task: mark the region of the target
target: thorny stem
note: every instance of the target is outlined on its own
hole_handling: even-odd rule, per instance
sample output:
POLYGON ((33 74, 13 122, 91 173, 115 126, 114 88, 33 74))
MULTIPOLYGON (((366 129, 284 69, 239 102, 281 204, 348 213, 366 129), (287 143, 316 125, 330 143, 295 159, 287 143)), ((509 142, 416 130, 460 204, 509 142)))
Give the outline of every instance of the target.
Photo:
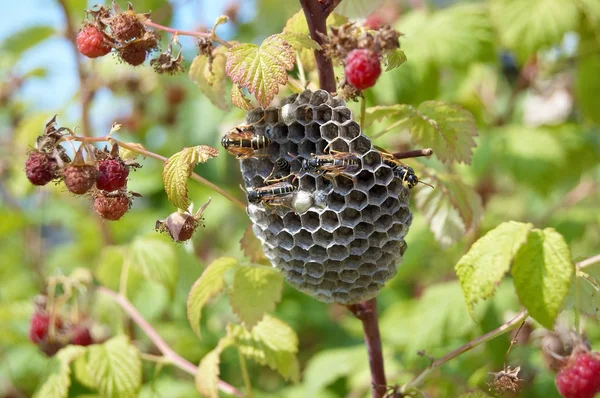
POLYGON ((69 15, 69 8, 67 4, 67 0, 58 0, 63 12, 66 21, 67 35, 73 49, 76 62, 80 86, 81 121, 81 129, 84 136, 90 135, 89 109, 93 93, 88 86, 87 74, 81 61, 80 55, 78 50, 76 41, 77 33, 69 15))
POLYGON ((216 36, 215 32, 201 32, 193 31, 179 30, 165 26, 159 24, 149 19, 143 22, 147 26, 170 33, 180 36, 204 37, 216 42, 228 48, 233 47, 230 43, 216 36))
POLYGON ((441 358, 436 360, 432 363, 410 382, 401 387, 400 392, 404 394, 420 386, 427 377, 435 370, 450 360, 472 349, 512 330, 520 326, 523 321, 527 318, 528 314, 526 310, 522 310, 516 317, 497 328, 475 339, 452 351, 441 358))
POLYGON ((403 152, 397 152, 392 154, 395 158, 400 159, 412 158, 419 157, 427 157, 432 155, 434 151, 430 148, 424 148, 422 149, 403 152))
MULTIPOLYGON (((328 16, 342 0, 331 0, 327 1, 315 0, 299 0, 306 18, 311 38, 320 45, 324 44, 323 36, 327 36, 327 30, 326 21, 328 16)), ((336 82, 332 63, 331 59, 327 58, 322 50, 315 50, 314 53, 320 84, 320 88, 331 93, 336 93, 336 82)))
MULTIPOLYGON (((115 139, 109 136, 97 137, 64 136, 64 140, 72 140, 86 142, 104 142, 109 141, 117 144, 121 147, 137 153, 143 156, 149 157, 165 162, 169 159, 163 156, 138 147, 133 146, 115 139)), ((218 186, 197 174, 192 172, 190 178, 204 185, 220 194, 233 203, 245 210, 246 206, 239 200, 229 193, 218 186)))
POLYGON ((380 398, 384 396, 387 388, 382 351, 382 347, 378 323, 377 304, 376 297, 367 301, 356 304, 349 305, 348 309, 362 322, 368 354, 371 373, 372 393, 372 398, 380 398))
MULTIPOLYGON (((122 308, 133 321, 137 324, 164 356, 165 360, 172 364, 183 371, 193 376, 197 374, 197 367, 176 353, 163 339, 156 331, 127 299, 116 292, 104 287, 98 286, 97 291, 109 297, 122 308)), ((219 381, 218 386, 221 391, 239 397, 243 397, 243 395, 238 389, 223 381, 219 381)))

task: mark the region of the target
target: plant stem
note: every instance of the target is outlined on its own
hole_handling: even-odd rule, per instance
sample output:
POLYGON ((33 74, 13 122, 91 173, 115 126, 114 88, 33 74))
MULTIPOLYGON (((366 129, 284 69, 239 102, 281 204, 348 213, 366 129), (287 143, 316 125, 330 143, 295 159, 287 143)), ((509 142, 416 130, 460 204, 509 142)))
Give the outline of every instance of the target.
POLYGON ((360 126, 361 130, 363 130, 366 113, 366 99, 364 95, 363 95, 361 99, 360 118, 360 126))
POLYGON ((528 315, 526 310, 522 310, 516 317, 497 328, 469 342, 445 355, 445 356, 432 362, 429 367, 424 370, 410 382, 401 387, 400 392, 404 394, 420 386, 427 377, 435 370, 450 360, 464 353, 499 336, 509 332, 520 326, 522 322, 526 319, 528 315))
POLYGON ((581 261, 576 264, 578 269, 582 269, 586 267, 597 263, 600 262, 600 254, 598 254, 596 255, 581 261))
MULTIPOLYGON (((100 286, 97 288, 97 291, 109 297, 119 305, 140 328, 148 337, 159 350, 167 361, 188 374, 195 376, 197 372, 197 367, 176 353, 163 339, 148 322, 126 298, 107 288, 100 286)), ((220 390, 226 393, 240 397, 244 397, 242 393, 234 387, 223 381, 219 381, 218 385, 220 390)))
POLYGON ((389 126, 381 131, 371 136, 371 140, 378 138, 392 130, 406 122, 410 118, 408 117, 399 120, 393 123, 389 126))
POLYGON ((249 398, 253 398, 252 386, 251 383, 247 368, 245 359, 240 351, 238 350, 239 361, 242 374, 244 382, 246 389, 246 396, 249 398))
POLYGON ((193 31, 179 30, 165 26, 159 24, 148 19, 149 20, 144 21, 145 25, 150 27, 180 36, 204 37, 216 42, 228 48, 232 48, 232 45, 226 41, 221 39, 213 32, 201 32, 193 31))
POLYGON ((423 149, 404 152, 399 152, 393 153, 393 156, 398 159, 402 159, 418 157, 427 157, 432 155, 434 151, 430 148, 423 148, 423 149))
POLYGON ((382 398, 387 390, 387 384, 385 374, 381 340, 379 330, 376 297, 367 301, 356 304, 349 305, 348 308, 356 317, 362 321, 365 338, 365 342, 369 358, 369 363, 371 372, 372 392, 372 398, 382 398))
MULTIPOLYGON (((328 16, 340 1, 335 1, 321 2, 318 0, 299 0, 306 18, 311 38, 320 45, 324 44, 323 36, 327 37, 327 30, 326 21, 328 16)), ((320 88, 331 93, 336 92, 336 84, 332 60, 327 58, 322 50, 315 50, 314 53, 320 84, 320 88)))

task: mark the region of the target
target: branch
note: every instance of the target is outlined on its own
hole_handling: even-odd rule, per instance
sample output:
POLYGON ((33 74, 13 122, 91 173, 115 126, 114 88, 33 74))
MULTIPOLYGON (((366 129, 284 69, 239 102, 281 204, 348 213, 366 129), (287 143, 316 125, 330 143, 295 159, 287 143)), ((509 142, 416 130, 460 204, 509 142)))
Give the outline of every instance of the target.
POLYGON ((356 304, 349 305, 348 308, 356 317, 362 321, 366 344, 369 358, 369 363, 371 372, 372 390, 372 398, 382 398, 387 390, 387 384, 385 374, 381 340, 379 330, 376 298, 356 304))
POLYGON ((230 43, 216 36, 215 32, 201 32, 193 31, 179 30, 165 26, 159 24, 148 19, 148 20, 142 22, 147 26, 173 34, 179 36, 183 36, 202 37, 207 38, 220 44, 228 48, 233 47, 230 43))
POLYGON ((522 310, 516 317, 497 328, 469 342, 447 354, 443 357, 432 362, 431 365, 424 370, 410 382, 401 387, 400 392, 404 394, 418 387, 423 383, 424 379, 428 376, 435 370, 450 360, 482 344, 487 342, 520 326, 520 324, 528 317, 527 310, 522 310))
MULTIPOLYGON (((197 367, 176 353, 163 339, 149 323, 125 297, 105 287, 99 286, 97 291, 109 297, 123 309, 128 315, 142 330, 170 363, 189 374, 195 376, 197 372, 197 367)), ((239 397, 243 397, 242 393, 234 387, 223 381, 219 381, 218 385, 220 390, 231 395, 239 397)))
POLYGON ((424 148, 422 149, 404 152, 399 152, 393 153, 393 156, 398 159, 402 159, 418 157, 427 157, 432 155, 434 151, 430 148, 424 148))
MULTIPOLYGON (((324 42, 323 37, 327 37, 327 30, 326 21, 328 16, 342 0, 332 0, 328 1, 318 0, 299 0, 306 18, 311 38, 321 46, 324 42)), ((322 50, 314 50, 315 59, 319 77, 320 88, 331 93, 336 93, 336 82, 332 63, 331 59, 327 58, 322 50)))
POLYGON ((76 62, 80 86, 81 123, 81 128, 83 136, 89 136, 90 132, 89 109, 93 94, 93 91, 88 88, 87 74, 81 61, 81 57, 78 49, 76 39, 77 35, 77 31, 74 26, 69 15, 69 10, 67 0, 58 0, 58 2, 61 7, 66 20, 66 35, 71 44, 76 62))
POLYGON ((596 255, 576 263, 576 265, 578 269, 582 269, 586 267, 600 262, 600 253, 596 255))

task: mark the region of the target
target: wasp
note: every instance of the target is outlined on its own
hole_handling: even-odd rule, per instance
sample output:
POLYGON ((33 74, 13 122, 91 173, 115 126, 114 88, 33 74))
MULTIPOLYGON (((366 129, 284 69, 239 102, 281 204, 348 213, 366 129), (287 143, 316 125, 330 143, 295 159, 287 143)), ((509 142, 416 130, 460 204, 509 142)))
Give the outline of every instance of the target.
POLYGON ((410 189, 414 188, 418 183, 424 184, 433 188, 433 186, 424 182, 420 180, 415 173, 413 168, 403 163, 392 154, 385 152, 381 150, 380 153, 381 154, 383 163, 389 166, 392 170, 395 176, 401 179, 404 184, 410 189))
POLYGON ((287 179, 290 175, 283 176, 284 173, 290 169, 290 165, 288 161, 283 158, 278 158, 275 162, 273 166, 273 168, 271 172, 268 176, 264 178, 265 183, 266 182, 270 181, 273 176, 278 174, 282 177, 276 180, 283 180, 287 179))
POLYGON ((310 171, 329 176, 334 177, 338 175, 349 177, 344 174, 360 168, 361 164, 359 158, 352 154, 347 152, 339 152, 331 150, 329 154, 321 155, 312 155, 310 158, 302 160, 302 168, 306 171, 310 171))
POLYGON ((266 148, 271 143, 270 139, 263 135, 258 135, 255 133, 254 124, 259 123, 260 120, 253 124, 236 126, 224 135, 221 140, 221 145, 230 153, 234 155, 239 159, 246 159, 254 156, 256 151, 266 148))
POLYGON ((296 191, 297 187, 289 182, 281 182, 273 184, 262 187, 248 189, 247 194, 248 203, 264 203, 268 205, 283 205, 282 201, 288 198, 296 191))

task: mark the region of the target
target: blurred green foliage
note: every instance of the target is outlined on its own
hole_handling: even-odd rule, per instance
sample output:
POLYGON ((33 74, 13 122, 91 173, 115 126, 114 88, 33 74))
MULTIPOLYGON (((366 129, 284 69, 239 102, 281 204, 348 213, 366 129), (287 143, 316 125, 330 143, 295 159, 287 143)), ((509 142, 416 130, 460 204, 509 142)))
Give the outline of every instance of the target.
MULTIPOLYGON (((401 15, 393 25, 406 35, 400 41, 409 62, 383 75, 367 96, 369 106, 403 103, 417 106, 424 100, 441 100, 463 106, 474 114, 479 134, 471 165, 445 165, 434 157, 419 161, 431 170, 457 175, 477 192, 483 203, 483 220, 456 243, 440 246, 423 214, 417 210, 407 239, 408 247, 397 275, 379 295, 380 323, 389 384, 404 384, 429 363, 416 353, 421 350, 436 358, 501 324, 521 308, 512 284, 500 283, 493 298, 475 309, 477 322, 472 321, 453 268, 475 240, 502 222, 512 220, 531 223, 538 228, 554 227, 566 240, 575 259, 595 255, 600 241, 600 55, 600 7, 597 0, 491 0, 457 3, 438 9, 429 3, 413 10, 404 2, 389 2, 401 15)), ((132 173, 129 188, 144 195, 121 221, 108 224, 95 215, 88 200, 72 196, 60 186, 32 187, 23 171, 27 151, 52 115, 58 112, 60 125, 76 126, 79 121, 62 115, 64 108, 38 113, 19 99, 19 91, 29 79, 45 78, 41 68, 17 76, 13 71, 21 56, 49 37, 59 35, 51 28, 39 26, 19 31, 1 43, 0 82, 0 259, 0 396, 31 396, 50 373, 52 363, 27 338, 33 296, 42 292, 48 275, 67 275, 76 268, 89 268, 99 283, 118 291, 122 264, 131 256, 148 256, 147 249, 167 251, 168 262, 154 263, 151 257, 129 270, 128 298, 176 351, 195 365, 218 344, 228 322, 237 320, 224 295, 204 306, 201 322, 202 340, 196 337, 186 318, 186 300, 193 283, 212 260, 226 255, 248 264, 238 243, 249 223, 247 216, 223 197, 194 182, 189 182, 189 196, 197 205, 213 199, 205 214, 205 225, 188 245, 173 245, 152 233, 154 222, 174 211, 163 190, 160 164, 152 159, 142 160, 143 168, 132 173)), ((151 151, 169 156, 185 147, 203 144, 217 147, 222 133, 243 119, 242 110, 223 111, 212 105, 186 76, 159 77, 149 68, 129 68, 109 58, 84 63, 113 102, 127 104, 128 114, 117 115, 124 128, 117 135, 124 142, 138 142, 151 151)), ((324 305, 286 285, 273 315, 291 326, 298 336, 301 382, 294 385, 282 380, 275 371, 247 361, 256 396, 307 397, 367 396, 370 382, 360 322, 341 306, 324 305)), ((428 379, 425 390, 433 397, 453 397, 471 390, 487 391, 488 372, 501 370, 510 339, 505 335, 448 363, 428 379)), ((544 362, 535 333, 511 352, 507 363, 522 367, 523 397, 557 397, 553 375, 544 362)), ((291 1, 257 0, 255 18, 235 24, 235 40, 257 43, 280 30, 300 6, 291 1)), ((197 393, 192 379, 174 368, 144 361, 141 397, 190 397, 197 393)), ((154 350, 140 329, 122 321, 120 307, 99 294, 88 308, 100 335, 126 331, 143 353, 154 350)), ((237 161, 227 155, 197 166, 194 171, 242 199, 237 161)), ((236 352, 226 349, 221 357, 220 378, 236 386, 244 385, 236 352)), ((138 10, 152 9, 155 20, 168 25, 171 6, 164 0, 134 2, 138 10)), ((410 150, 410 136, 405 132, 391 132, 374 142, 391 150, 410 150)), ((594 348, 600 350, 600 329, 596 318, 588 318, 584 326, 594 348)), ((69 392, 71 397, 95 396, 85 386, 74 381, 69 392)), ((76 21, 83 15, 84 2, 73 1, 70 10, 76 21)), ((387 120, 374 123, 367 132, 374 134, 392 123, 387 120)), ((572 325, 572 313, 567 311, 561 321, 572 325)), ((102 118, 103 110, 92 106, 92 112, 102 118)), ((108 129, 113 120, 101 121, 108 129)), ((358 115, 359 104, 350 104, 358 115)))

